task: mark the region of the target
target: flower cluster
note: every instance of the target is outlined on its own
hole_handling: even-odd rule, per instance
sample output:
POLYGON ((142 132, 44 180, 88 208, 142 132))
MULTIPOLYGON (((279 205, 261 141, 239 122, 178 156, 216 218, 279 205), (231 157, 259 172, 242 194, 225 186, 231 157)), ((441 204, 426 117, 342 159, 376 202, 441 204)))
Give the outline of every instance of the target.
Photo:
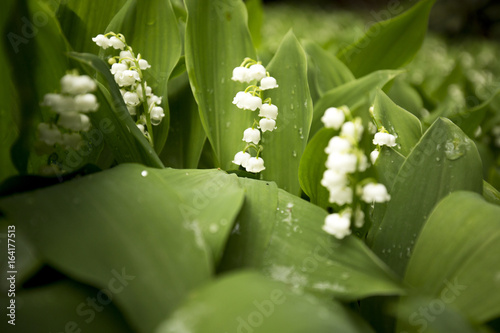
POLYGON ((339 135, 331 138, 325 150, 328 156, 326 163, 327 168, 320 183, 329 190, 329 202, 340 206, 340 212, 328 215, 322 230, 341 239, 351 233, 351 223, 353 219, 355 227, 360 228, 364 225, 364 214, 361 209, 359 199, 367 203, 382 202, 390 200, 390 196, 383 184, 377 184, 368 179, 358 181, 358 175, 366 170, 369 166, 368 159, 358 144, 362 137, 364 130, 360 117, 353 118, 348 107, 344 106, 337 108, 328 108, 322 118, 325 127, 340 130, 339 135))
POLYGON ((49 146, 53 146, 58 143, 66 149, 72 148, 77 150, 82 142, 80 131, 88 131, 91 125, 88 117, 85 113, 95 112, 99 106, 96 96, 90 92, 96 90, 96 84, 94 80, 86 75, 81 75, 75 70, 64 75, 60 81, 61 87, 61 93, 50 93, 45 95, 42 105, 49 107, 57 114, 55 122, 47 123, 43 122, 38 125, 38 137, 40 141, 49 146))
POLYGON ((260 121, 255 120, 253 125, 245 130, 242 139, 246 144, 245 148, 236 154, 234 158, 233 163, 241 166, 250 172, 257 173, 264 170, 264 160, 259 156, 263 148, 262 145, 258 145, 261 139, 261 132, 272 131, 276 128, 276 120, 278 113, 278 107, 271 102, 271 98, 262 99, 263 91, 276 88, 278 87, 276 79, 269 74, 261 63, 246 57, 242 64, 233 70, 232 80, 245 83, 253 83, 258 82, 259 84, 251 84, 243 91, 238 92, 234 98, 232 103, 236 105, 239 109, 254 111, 259 110, 260 121), (254 158, 248 151, 251 147, 257 152, 254 158))
POLYGON ((139 53, 136 57, 131 46, 126 43, 125 37, 121 34, 117 34, 110 32, 104 35, 100 34, 92 39, 97 45, 104 49, 111 47, 117 50, 121 50, 119 56, 115 56, 110 58, 111 71, 117 84, 118 84, 125 103, 131 116, 135 117, 137 126, 153 146, 153 136, 152 125, 159 125, 165 115, 161 106, 162 98, 153 94, 151 88, 144 79, 143 72, 151 67, 147 60, 143 59, 139 53))

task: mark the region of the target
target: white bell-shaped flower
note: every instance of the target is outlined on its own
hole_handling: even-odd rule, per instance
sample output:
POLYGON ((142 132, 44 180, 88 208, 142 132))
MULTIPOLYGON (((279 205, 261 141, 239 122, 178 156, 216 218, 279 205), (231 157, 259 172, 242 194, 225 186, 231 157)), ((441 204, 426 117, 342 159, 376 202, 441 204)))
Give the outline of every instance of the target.
POLYGON ((259 126, 263 133, 267 131, 273 131, 276 127, 276 121, 272 119, 264 118, 262 118, 259 122, 259 126))
POLYGON ((123 50, 123 49, 125 46, 125 45, 120 39, 115 36, 112 36, 109 40, 109 42, 114 49, 118 49, 123 50))
POLYGON ((164 111, 162 107, 156 106, 157 107, 153 107, 150 114, 151 124, 156 126, 160 124, 164 116, 165 116, 164 111))
POLYGON ((250 157, 247 162, 246 170, 249 172, 256 173, 258 173, 264 170, 265 170, 264 164, 264 160, 262 158, 258 157, 250 157))
POLYGON ((82 112, 91 112, 96 111, 99 107, 96 96, 93 94, 82 94, 84 95, 79 95, 75 96, 74 100, 75 106, 75 110, 82 112))
POLYGON ((338 204, 339 205, 350 204, 352 203, 353 193, 352 189, 349 187, 343 186, 339 186, 337 187, 332 187, 328 188, 329 192, 329 202, 338 204))
POLYGON ((271 119, 276 120, 278 113, 278 108, 277 106, 273 104, 269 104, 265 103, 266 104, 262 104, 262 106, 260 108, 259 116, 271 119))
POLYGON ((278 85, 276 79, 273 77, 266 77, 260 80, 260 88, 263 90, 273 89, 278 87, 278 85))
POLYGON ((326 128, 332 128, 337 130, 340 129, 345 120, 345 114, 343 110, 338 108, 330 107, 325 112, 321 119, 321 120, 326 128))
POLYGON ((247 166, 248 161, 251 157, 251 155, 250 154, 246 152, 241 151, 237 153, 236 153, 232 162, 232 163, 243 166, 245 169, 247 166))
POLYGON ((364 129, 360 118, 357 118, 353 121, 345 122, 342 126, 340 136, 344 137, 357 142, 361 140, 361 138, 364 129))
POLYGON ((393 147, 396 146, 396 137, 393 135, 386 132, 378 132, 374 135, 373 144, 382 146, 385 145, 389 147, 393 147))
POLYGON ((239 66, 241 67, 235 67, 233 70, 232 78, 230 78, 234 81, 243 82, 245 82, 243 83, 251 81, 250 72, 250 71, 248 68, 239 66))
POLYGON ((76 111, 75 98, 71 96, 67 96, 58 94, 49 93, 44 96, 44 100, 41 104, 50 107, 54 111, 61 114, 62 113, 70 111, 76 111))
POLYGON ((256 80, 259 81, 266 77, 266 70, 264 66, 260 64, 255 64, 249 67, 249 76, 252 80, 256 80))
POLYGON ((357 156, 355 154, 351 154, 334 152, 328 155, 326 164, 327 168, 335 171, 339 173, 351 173, 355 172, 358 160, 357 156))
POLYGON ((138 62, 139 66, 140 69, 143 70, 147 70, 147 69, 151 68, 151 66, 148 62, 148 61, 144 59, 140 59, 138 62))
POLYGON ((336 213, 328 215, 325 219, 325 223, 322 228, 326 232, 334 236, 339 239, 343 239, 346 236, 351 234, 350 225, 351 214, 349 212, 345 212, 341 214, 336 213))
POLYGON ((110 70, 113 75, 117 74, 115 73, 123 72, 129 68, 130 67, 125 64, 121 63, 116 63, 112 65, 111 70, 110 70))
POLYGON ((246 92, 238 92, 234 98, 232 103, 236 105, 237 107, 241 109, 254 111, 262 106, 262 100, 259 96, 254 96, 250 93, 246 92))
POLYGON ((129 86, 133 84, 137 81, 141 81, 140 77, 138 72, 133 70, 126 70, 122 72, 117 72, 114 76, 115 80, 120 87, 127 86, 129 86))
POLYGON ((248 128, 244 131, 243 139, 242 140, 248 143, 253 142, 251 143, 258 144, 261 138, 261 135, 259 130, 258 129, 248 128))
POLYGON ((104 49, 108 49, 107 48, 112 46, 110 40, 102 34, 99 34, 91 39, 100 47, 104 49))
POLYGON ((88 131, 90 128, 90 122, 89 118, 85 115, 75 112, 68 112, 60 114, 58 121, 58 125, 64 128, 74 131, 88 131))
POLYGON ((327 169, 324 173, 321 181, 321 185, 327 188, 340 187, 345 187, 347 184, 348 180, 346 176, 346 174, 337 172, 333 170, 327 169))
POLYGON ((392 198, 391 197, 388 193, 386 187, 382 184, 369 183, 363 187, 362 192, 361 199, 367 203, 371 203, 375 202, 380 203, 388 201, 392 198))
POLYGON ((140 103, 139 96, 134 92, 133 92, 128 91, 124 93, 123 96, 125 103, 129 106, 136 106, 140 103))
POLYGON ((60 131, 57 127, 58 126, 53 126, 47 123, 40 123, 38 126, 38 135, 40 140, 44 142, 48 145, 51 146, 57 143, 62 143, 62 135, 60 131))
POLYGON ((329 141, 328 146, 324 149, 327 154, 335 153, 333 152, 340 153, 344 153, 348 152, 352 149, 352 145, 349 140, 342 138, 338 136, 333 136, 329 141))
POLYGON ((60 81, 61 85, 61 91, 62 93, 74 95, 83 94, 96 90, 96 84, 94 80, 88 76, 84 75, 67 74, 62 77, 60 81))

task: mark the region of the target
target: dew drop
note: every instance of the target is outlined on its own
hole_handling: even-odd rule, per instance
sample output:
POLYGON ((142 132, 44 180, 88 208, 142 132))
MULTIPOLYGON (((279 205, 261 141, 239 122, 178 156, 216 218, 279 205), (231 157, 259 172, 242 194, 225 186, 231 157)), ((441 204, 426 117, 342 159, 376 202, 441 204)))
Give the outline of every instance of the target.
POLYGON ((216 224, 211 224, 209 227, 209 231, 212 233, 216 233, 219 229, 219 226, 216 224))
POLYGON ((148 171, 144 170, 141 172, 141 176, 146 177, 148 175, 148 171))

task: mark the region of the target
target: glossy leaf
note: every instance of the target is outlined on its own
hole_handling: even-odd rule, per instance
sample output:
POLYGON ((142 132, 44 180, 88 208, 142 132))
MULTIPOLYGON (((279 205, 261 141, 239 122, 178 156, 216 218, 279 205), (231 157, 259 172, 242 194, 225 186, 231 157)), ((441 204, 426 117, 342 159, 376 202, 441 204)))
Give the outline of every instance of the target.
POLYGON ((231 103, 237 92, 245 89, 248 85, 231 80, 233 69, 241 64, 245 57, 255 58, 255 52, 247 26, 247 16, 245 6, 242 1, 223 0, 184 1, 188 12, 188 18, 186 27, 185 56, 188 73, 193 94, 199 106, 200 116, 204 129, 216 155, 216 164, 224 169, 233 169, 237 167, 231 162, 235 154, 243 149, 242 134, 245 129, 252 126, 254 115, 251 111, 241 110, 231 103))
POLYGON ((279 187, 297 195, 300 193, 298 174, 300 160, 307 143, 312 117, 312 103, 307 82, 307 69, 305 53, 293 33, 289 32, 284 38, 276 54, 267 68, 268 72, 277 80, 279 87, 268 91, 264 91, 264 98, 270 97, 279 110, 276 122, 277 129, 271 132, 262 133, 262 144, 264 148, 262 155, 266 164, 266 169, 261 173, 264 179, 275 181, 279 187))
POLYGON ((109 107, 104 106, 101 111, 92 114, 93 123, 100 129, 103 136, 112 151, 114 156, 119 163, 132 162, 141 163, 145 165, 160 168, 164 166, 149 143, 133 121, 123 100, 122 96, 113 76, 109 70, 109 66, 97 56, 92 54, 82 54, 73 52, 69 55, 76 60, 89 67, 98 71, 105 79, 107 86, 99 85, 100 94, 98 93, 100 101, 107 101, 109 107))
POLYGON ((494 254, 500 252, 500 207, 487 203, 479 194, 468 192, 456 192, 443 199, 435 208, 424 227, 417 241, 405 275, 405 281, 420 293, 434 298, 459 310, 468 318, 474 322, 483 323, 500 316, 500 293, 496 292, 499 278, 500 265, 494 254))
POLYGON ((435 0, 421 0, 410 9, 400 15, 385 21, 379 22, 372 25, 361 39, 342 50, 338 54, 339 59, 345 63, 356 77, 361 77, 377 70, 386 69, 395 69, 403 66, 412 60, 415 55, 420 48, 426 34, 429 14, 435 0))
POLYGON ((256 49, 260 48, 262 41, 262 34, 261 29, 262 31, 263 15, 264 15, 263 11, 263 7, 262 0, 246 0, 245 3, 247 9, 248 15, 248 25, 254 45, 256 49))
POLYGON ((371 332, 370 328, 358 318, 345 309, 337 302, 322 302, 312 297, 298 295, 289 290, 285 285, 269 280, 254 272, 241 272, 226 276, 200 289, 175 312, 172 317, 167 320, 158 328, 157 333, 176 333, 182 330, 197 333, 242 332, 258 332, 262 333, 289 332, 371 332))
POLYGON ((391 134, 397 137, 396 141, 397 145, 395 149, 405 156, 407 156, 419 140, 422 134, 421 123, 415 116, 397 105, 384 93, 379 90, 375 98, 374 105, 374 109, 373 113, 378 125, 384 126, 385 129, 391 134))
MULTIPOLYGON (((195 181, 191 182, 186 178, 173 182, 172 170, 158 170, 132 164, 124 164, 112 169, 44 189, 0 199, 0 208, 9 224, 26 234, 40 256, 53 267, 70 277, 98 288, 105 288, 113 277, 120 276, 124 279, 122 292, 114 294, 114 300, 135 329, 141 332, 149 332, 174 309, 192 288, 206 282, 210 277, 212 270, 212 257, 208 246, 213 245, 217 237, 205 238, 204 231, 213 223, 222 224, 222 216, 230 226, 233 216, 241 203, 241 192, 234 176, 227 175, 220 171, 200 171, 206 177, 204 182, 195 181), (214 210, 218 210, 216 215, 217 221, 210 221, 214 210), (224 198, 225 209, 219 202, 224 198), (137 306, 145 303, 149 306, 137 306), (208 186, 213 182, 216 186, 208 186)), ((211 253, 217 253, 215 246, 211 253)))
POLYGON ((388 82, 398 75, 401 71, 377 71, 358 79, 339 86, 325 93, 314 106, 313 118, 310 135, 314 135, 323 125, 321 119, 326 109, 330 107, 338 107, 346 104, 351 110, 360 105, 363 104, 369 95, 378 89, 380 89, 388 82))
POLYGON ((104 292, 67 280, 16 292, 16 315, 15 326, 9 325, 5 319, 0 324, 0 328, 4 332, 18 331, 23 332, 66 332, 91 331, 97 333, 129 333, 134 332, 127 324, 117 307, 109 300, 104 292), (21 318, 30 318, 25 321, 21 318))
POLYGON ((247 267, 256 268, 272 279, 283 282, 299 290, 304 290, 326 298, 334 297, 346 300, 352 300, 373 295, 401 294, 403 290, 391 272, 364 244, 361 240, 353 236, 338 240, 321 229, 328 212, 280 189, 276 192, 274 185, 255 180, 247 180, 242 183, 250 194, 245 200, 244 208, 241 212, 228 242, 228 247, 221 265, 222 270, 234 269, 247 267))
POLYGON ((329 140, 339 131, 327 128, 321 128, 309 142, 300 161, 299 175, 299 179, 302 189, 307 195, 310 198, 311 202, 323 208, 330 206, 328 201, 329 193, 325 187, 321 185, 321 180, 326 169, 327 154, 325 153, 325 149, 328 145, 329 140))
POLYGON ((449 120, 442 118, 436 121, 427 131, 409 155, 401 167, 390 192, 391 199, 388 203, 376 208, 375 213, 376 218, 368 236, 368 241, 374 252, 399 274, 402 275, 413 249, 414 244, 427 218, 435 205, 444 197, 453 191, 462 190, 468 190, 482 193, 482 169, 480 157, 474 144, 460 129, 449 120))

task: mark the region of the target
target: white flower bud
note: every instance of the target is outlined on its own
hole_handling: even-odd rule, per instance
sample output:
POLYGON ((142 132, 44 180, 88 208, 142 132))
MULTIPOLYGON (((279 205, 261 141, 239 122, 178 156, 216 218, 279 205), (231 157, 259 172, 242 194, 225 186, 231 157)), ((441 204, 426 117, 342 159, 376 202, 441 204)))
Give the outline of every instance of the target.
POLYGON ((262 158, 258 157, 250 157, 247 162, 246 170, 249 172, 256 173, 258 173, 264 170, 265 170, 264 164, 264 160, 262 158))
POLYGON ((337 172, 346 174, 347 173, 352 173, 356 171, 357 161, 357 156, 353 154, 350 154, 334 152, 329 155, 326 164, 327 168, 337 172))
POLYGON ((345 174, 343 173, 339 173, 335 171, 327 169, 324 173, 321 181, 321 185, 327 188, 341 187, 345 187, 347 184, 347 178, 345 174))
POLYGON ((232 163, 243 166, 245 168, 247 167, 247 163, 251 156, 250 154, 246 152, 241 151, 237 153, 236 153, 233 161, 232 162, 232 163))
POLYGON ((146 132, 145 127, 143 124, 137 124, 137 126, 144 136, 145 134, 146 136, 146 132))
POLYGON ((354 224, 356 228, 360 228, 363 227, 365 220, 364 221, 365 216, 364 212, 358 207, 356 211, 354 224))
POLYGON ((253 142, 254 144, 258 144, 260 140, 261 137, 260 132, 258 129, 247 128, 244 132, 244 135, 242 141, 244 141, 248 143, 253 142))
POLYGON ((128 91, 124 93, 123 96, 125 103, 129 106, 137 106, 140 102, 138 95, 134 92, 130 92, 128 91))
POLYGON ((324 149, 327 154, 335 153, 333 152, 341 153, 345 153, 351 150, 352 146, 349 140, 342 138, 338 136, 333 136, 329 141, 328 146, 324 149))
POLYGON ((260 88, 263 90, 273 89, 278 87, 276 79, 273 77, 264 77, 260 82, 260 88))
POLYGON ((375 202, 380 203, 388 201, 392 198, 391 197, 388 193, 386 188, 383 184, 379 184, 372 183, 365 185, 362 190, 362 192, 361 199, 367 203, 371 203, 375 202))
POLYGON ((130 115, 133 116, 137 114, 136 111, 136 106, 126 105, 127 108, 130 115))
POLYGON ((74 100, 75 104, 75 109, 76 111, 85 112, 91 112, 96 111, 99 107, 96 96, 92 94, 85 94, 81 95, 77 95, 74 100))
POLYGON ((324 231, 334 236, 339 239, 343 239, 346 236, 351 234, 350 225, 351 214, 349 212, 345 212, 341 214, 336 214, 338 213, 328 215, 325 220, 325 223, 322 228, 324 231))
POLYGON ((389 147, 397 146, 396 145, 396 137, 391 134, 384 132, 377 132, 374 137, 373 142, 373 144, 382 146, 385 145, 389 147))
POLYGON ((102 34, 99 34, 91 39, 100 47, 104 49, 106 49, 111 46, 112 46, 110 40, 102 34))
POLYGON ((259 116, 275 120, 277 118, 278 112, 278 108, 277 106, 273 104, 269 104, 265 103, 266 104, 262 104, 262 106, 260 108, 259 116))
POLYGON ((74 95, 83 94, 96 90, 96 85, 93 79, 86 75, 81 75, 81 76, 73 74, 67 74, 62 77, 60 82, 61 84, 61 91, 62 93, 74 95))
POLYGON ((123 72, 129 68, 126 64, 120 63, 116 63, 112 65, 111 70, 110 70, 113 75, 117 74, 115 73, 123 72))
POLYGON ((359 155, 358 166, 358 171, 364 172, 368 167, 369 166, 368 162, 368 158, 363 153, 359 155))
POLYGON ((121 51, 119 57, 120 55, 120 59, 125 59, 129 61, 130 61, 134 59, 135 59, 130 51, 121 51))
POLYGON ((58 125, 64 128, 75 131, 88 131, 90 128, 90 122, 89 118, 85 115, 75 112, 66 112, 59 115, 58 125))
POLYGON ((58 113, 62 113, 70 111, 75 111, 75 101, 74 97, 57 94, 51 94, 53 93, 44 95, 44 100, 41 104, 52 108, 52 110, 58 113))
POLYGON ((340 136, 347 138, 354 141, 360 141, 364 129, 362 125, 361 120, 360 118, 357 118, 353 121, 345 122, 342 126, 340 136))
POLYGON ((321 119, 321 120, 326 128, 332 128, 337 130, 341 127, 345 120, 345 114, 343 110, 338 108, 330 107, 325 112, 321 119))
POLYGON ((260 64, 255 64, 249 67, 249 75, 252 80, 257 80, 259 81, 266 77, 266 71, 265 67, 260 64))
POLYGON ((272 119, 264 118, 262 118, 259 122, 259 126, 263 133, 267 131, 273 131, 276 127, 276 121, 272 119))
POLYGON ((120 39, 115 36, 112 36, 109 40, 109 42, 114 49, 118 49, 123 50, 123 49, 125 46, 125 45, 120 39))
POLYGON ((38 126, 38 135, 40 140, 44 142, 48 145, 51 146, 55 144, 56 143, 62 143, 62 137, 61 133, 57 127, 46 123, 40 123, 38 126))

